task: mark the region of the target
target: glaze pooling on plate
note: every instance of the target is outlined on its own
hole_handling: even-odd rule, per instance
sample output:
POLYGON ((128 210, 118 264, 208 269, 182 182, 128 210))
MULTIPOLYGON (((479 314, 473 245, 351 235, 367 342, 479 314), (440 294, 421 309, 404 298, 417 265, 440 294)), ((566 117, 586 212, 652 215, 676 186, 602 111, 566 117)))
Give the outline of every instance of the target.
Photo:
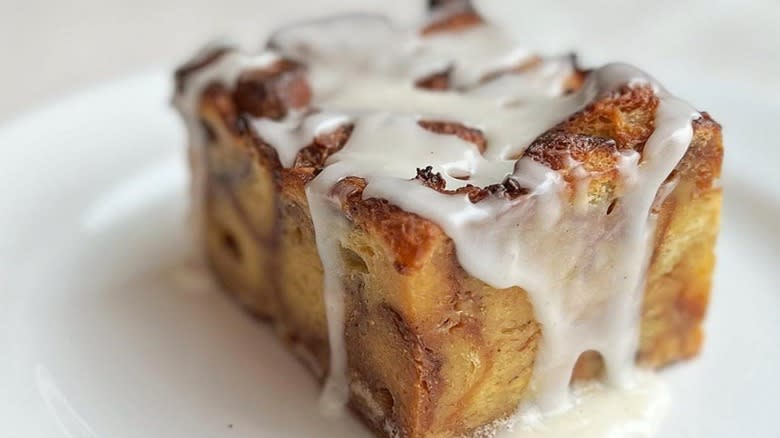
POLYGON ((283 29, 272 37, 271 49, 254 58, 232 52, 197 73, 176 100, 189 124, 195 150, 202 147, 197 131, 196 102, 204 86, 216 81, 230 88, 243 68, 267 64, 284 56, 306 65, 315 112, 290 111, 283 120, 255 119, 251 124, 256 133, 276 149, 283 166, 292 167, 296 154, 316 136, 350 123, 354 129, 342 149, 328 158, 322 171, 306 188, 319 253, 324 269, 324 296, 328 320, 331 365, 321 402, 326 412, 340 412, 349 396, 344 343, 343 269, 338 249, 350 226, 330 190, 344 177, 357 176, 366 180, 363 198, 378 198, 437 223, 454 242, 459 263, 471 275, 496 288, 522 287, 528 294, 543 332, 530 385, 530 396, 520 413, 538 411, 544 416, 566 411, 572 404, 569 382, 575 363, 583 351, 599 351, 606 364, 606 384, 614 388, 630 388, 635 376, 634 356, 638 346, 640 309, 655 223, 652 207, 666 191, 660 188, 685 153, 693 135, 692 121, 700 116, 691 106, 669 94, 648 75, 625 64, 610 64, 591 72, 578 92, 565 95, 565 82, 576 69, 570 57, 555 57, 535 62, 530 52, 516 45, 498 26, 482 25, 459 31, 422 36, 418 32, 399 29, 380 17, 351 16, 308 23, 283 29), (613 211, 587 201, 587 186, 592 175, 578 162, 570 163, 578 179, 571 201, 566 181, 555 171, 523 154, 535 138, 597 98, 616 92, 622 87, 650 86, 659 98, 654 130, 640 154, 634 151, 615 152, 623 192, 613 211), (444 179, 448 191, 472 185, 485 186, 510 180, 525 191, 514 198, 491 196, 474 203, 467 195, 438 192, 415 179, 416 169, 429 166, 444 179), (486 140, 485 150, 456 136, 433 133, 419 124, 424 120, 451 121, 480 130, 486 140), (416 80, 447 70, 452 86, 449 91, 431 91, 415 87, 416 80), (486 80, 488 75, 528 63, 522 72, 486 80))

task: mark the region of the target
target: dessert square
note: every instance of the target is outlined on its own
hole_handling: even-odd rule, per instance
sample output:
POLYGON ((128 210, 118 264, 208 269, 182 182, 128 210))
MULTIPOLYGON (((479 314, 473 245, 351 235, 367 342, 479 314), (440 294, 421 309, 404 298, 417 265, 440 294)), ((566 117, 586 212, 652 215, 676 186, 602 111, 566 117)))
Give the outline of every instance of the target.
POLYGON ((437 14, 419 31, 400 30, 379 16, 348 16, 301 24, 277 31, 262 54, 252 55, 227 46, 209 47, 176 72, 176 102, 189 130, 194 206, 206 259, 220 282, 244 307, 267 320, 324 383, 323 408, 331 413, 350 405, 378 435, 398 437, 452 437, 487 433, 491 425, 530 405, 544 413, 567 408, 570 380, 599 378, 615 386, 629 383, 636 366, 658 367, 693 356, 699 351, 712 276, 721 197, 718 181, 723 154, 720 125, 667 92, 649 75, 622 63, 584 71, 571 55, 542 57, 522 49, 471 10, 454 9, 437 14))

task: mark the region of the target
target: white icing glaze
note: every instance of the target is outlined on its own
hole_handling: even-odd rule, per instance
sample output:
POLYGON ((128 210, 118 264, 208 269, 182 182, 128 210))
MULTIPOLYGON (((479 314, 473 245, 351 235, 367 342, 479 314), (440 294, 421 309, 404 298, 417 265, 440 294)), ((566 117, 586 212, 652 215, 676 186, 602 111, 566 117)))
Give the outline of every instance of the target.
POLYGON ((560 96, 565 91, 562 78, 566 78, 575 72, 571 56, 560 56, 545 59, 543 63, 537 66, 529 67, 529 71, 521 75, 503 75, 493 80, 478 85, 469 90, 469 94, 493 98, 506 105, 516 101, 520 101, 524 99, 560 96))
MULTIPOLYGON (((530 53, 518 49, 499 29, 489 26, 423 38, 416 33, 398 30, 385 20, 369 17, 352 17, 319 21, 282 30, 273 37, 274 50, 307 64, 313 92, 313 107, 323 110, 312 114, 293 112, 283 121, 255 120, 252 125, 259 135, 276 148, 283 166, 291 166, 298 151, 315 136, 349 122, 355 125, 349 140, 306 189, 317 245, 324 270, 324 289, 331 353, 330 373, 322 397, 325 412, 340 412, 349 396, 344 337, 341 244, 350 226, 329 193, 333 185, 348 175, 366 179, 364 198, 378 197, 438 224, 455 243, 459 263, 470 274, 497 288, 522 287, 528 293, 543 331, 530 388, 531 396, 518 415, 521 420, 535 411, 549 417, 571 407, 569 381, 573 367, 581 352, 598 350, 605 359, 608 388, 630 387, 634 381, 634 356, 638 346, 639 314, 654 228, 652 209, 661 185, 685 153, 693 135, 691 122, 699 114, 685 103, 666 93, 651 77, 628 65, 611 64, 592 72, 579 92, 562 97, 563 85, 574 69, 569 57, 552 58, 524 72, 484 82, 485 74, 526 62, 530 53), (588 204, 587 191, 590 175, 575 162, 575 198, 571 204, 561 175, 527 157, 517 160, 532 140, 592 100, 626 85, 635 86, 652 85, 660 100, 653 132, 640 155, 630 150, 617 156, 624 192, 609 215, 603 206, 588 204), (470 183, 481 187, 512 177, 530 192, 513 200, 491 197, 474 204, 464 195, 441 194, 413 180, 416 168, 428 165, 445 178, 448 190, 470 183), (476 146, 455 136, 432 133, 418 125, 419 120, 449 120, 482 130, 488 145, 483 154, 476 146), (455 91, 435 92, 414 88, 414 80, 448 68, 455 91)), ((242 68, 276 59, 276 55, 264 54, 256 61, 231 53, 196 75, 176 103, 193 124, 198 94, 206 84, 217 80, 230 86, 242 68)), ((197 147, 196 125, 189 128, 197 147)))
MULTIPOLYGON (((484 75, 504 68, 519 65, 533 56, 528 50, 520 48, 499 28, 491 26, 479 26, 452 33, 436 33, 423 37, 419 32, 395 28, 386 18, 370 16, 344 16, 315 21, 282 29, 272 36, 271 45, 288 57, 310 64, 327 65, 330 72, 342 73, 343 68, 353 71, 360 70, 367 74, 378 74, 395 79, 413 80, 454 67, 452 78, 454 87, 461 88, 476 85, 484 75)), ((315 82, 315 88, 328 89, 316 83, 317 79, 329 80, 332 76, 320 73, 312 75, 315 82)), ((336 91, 341 91, 343 81, 337 80, 335 84, 336 91)))
POLYGON ((277 121, 265 118, 254 119, 252 123, 254 130, 259 133, 264 140, 275 147, 282 165, 288 168, 293 166, 296 156, 300 149, 308 144, 317 136, 328 133, 352 120, 348 116, 326 112, 320 112, 308 116, 298 113, 293 113, 283 120, 277 121))
POLYGON ((343 261, 340 255, 340 244, 349 229, 349 223, 328 195, 329 191, 344 174, 340 172, 340 166, 329 166, 306 188, 306 194, 315 231, 315 238, 318 251, 322 264, 324 277, 323 290, 328 326, 328 335, 330 355, 329 373, 320 399, 322 413, 333 416, 341 414, 349 398, 349 382, 347 374, 347 360, 344 339, 344 293, 342 283, 343 261))
POLYGON ((668 390, 662 380, 651 372, 643 371, 636 374, 635 384, 628 388, 618 388, 595 381, 577 382, 572 385, 572 408, 556 415, 543 415, 537 410, 530 409, 524 412, 517 421, 508 428, 502 427, 493 430, 495 438, 569 438, 573 437, 588 438, 650 438, 656 433, 660 422, 667 412, 669 404, 668 390))
POLYGON ((692 136, 691 121, 695 114, 686 104, 665 95, 657 111, 657 128, 645 146, 645 157, 637 169, 637 181, 629 186, 612 213, 608 216, 603 209, 590 208, 584 212, 567 208, 562 197, 564 185, 558 174, 524 157, 515 173, 531 178, 522 182, 533 189, 532 194, 510 201, 492 198, 473 204, 464 196, 445 195, 428 189, 399 175, 372 175, 369 167, 361 167, 360 173, 369 177, 364 197, 384 198, 406 210, 430 219, 439 224, 455 243, 460 263, 469 273, 497 288, 520 286, 526 290, 534 306, 536 319, 543 325, 543 336, 531 385, 534 400, 544 412, 553 412, 568 407, 568 384, 574 364, 581 353, 588 350, 598 350, 606 360, 608 381, 622 386, 630 382, 638 339, 638 321, 646 267, 654 226, 650 210, 659 187, 685 152, 692 136))

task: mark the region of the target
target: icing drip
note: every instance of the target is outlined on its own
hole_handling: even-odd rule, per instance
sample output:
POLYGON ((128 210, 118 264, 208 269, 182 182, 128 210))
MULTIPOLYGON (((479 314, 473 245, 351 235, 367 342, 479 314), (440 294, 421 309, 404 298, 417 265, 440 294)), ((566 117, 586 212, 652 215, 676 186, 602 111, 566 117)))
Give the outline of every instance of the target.
POLYGON ((328 198, 328 193, 333 186, 343 175, 339 166, 332 166, 325 169, 305 190, 315 231, 315 240, 323 267, 324 281, 323 285, 324 301, 327 316, 330 357, 329 371, 320 400, 322 413, 333 416, 341 414, 349 398, 349 382, 347 374, 347 360, 344 342, 344 293, 342 284, 343 262, 340 256, 341 241, 349 230, 349 223, 332 200, 328 198))
MULTIPOLYGON (((693 135, 692 122, 699 114, 687 104, 666 93, 651 77, 628 65, 611 64, 591 72, 578 92, 563 96, 565 82, 575 69, 571 57, 551 57, 518 73, 484 81, 487 74, 527 63, 532 55, 516 46, 500 29, 488 25, 425 37, 396 28, 384 19, 363 16, 318 21, 277 31, 270 44, 275 51, 305 64, 313 92, 314 113, 290 112, 283 121, 253 120, 253 130, 275 148, 284 167, 292 166, 297 152, 316 136, 348 123, 355 125, 343 149, 329 157, 325 167, 306 189, 317 245, 324 270, 324 291, 332 363, 322 399, 325 412, 340 412, 350 395, 344 339, 344 316, 340 246, 350 227, 329 191, 342 177, 357 176, 367 181, 363 198, 382 198, 410 213, 415 213, 438 224, 454 242, 460 264, 470 274, 496 288, 520 287, 527 291, 543 333, 530 386, 531 394, 520 413, 540 412, 550 416, 571 406, 569 383, 572 370, 580 354, 591 349, 600 352, 606 364, 607 384, 617 388, 630 386, 634 379, 634 356, 638 347, 640 307, 655 225, 652 210, 664 181, 685 153, 693 135), (522 154, 534 139, 588 103, 625 86, 652 86, 659 99, 654 131, 646 143, 641 157, 634 151, 619 152, 617 158, 623 192, 613 210, 588 202, 589 172, 574 162, 577 179, 573 203, 562 175, 522 154), (415 169, 427 166, 444 177, 447 189, 494 184, 509 177, 529 192, 512 200, 492 196, 473 204, 466 195, 443 194, 414 181, 415 169), (423 120, 453 121, 481 130, 486 140, 486 150, 453 135, 439 135, 420 126, 423 120), (415 79, 448 70, 452 91, 430 91, 414 87, 415 79)), ((198 73, 177 100, 198 150, 197 99, 204 86, 215 81, 230 86, 244 67, 268 64, 279 57, 273 51, 252 59, 232 52, 198 73)))

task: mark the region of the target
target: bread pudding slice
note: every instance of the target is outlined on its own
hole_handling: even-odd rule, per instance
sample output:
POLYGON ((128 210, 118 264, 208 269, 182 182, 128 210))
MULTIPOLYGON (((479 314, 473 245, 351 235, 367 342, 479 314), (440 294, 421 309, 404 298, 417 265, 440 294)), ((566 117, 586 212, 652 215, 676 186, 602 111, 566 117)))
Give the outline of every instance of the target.
POLYGON ((356 17, 311 23, 277 32, 265 53, 254 57, 228 47, 209 48, 176 72, 177 101, 189 129, 199 229, 209 264, 224 287, 252 312, 269 320, 283 339, 326 384, 325 399, 331 408, 345 402, 380 435, 416 438, 467 436, 515 413, 524 402, 555 410, 570 380, 601 377, 620 385, 630 361, 654 368, 696 355, 702 343, 702 322, 709 298, 721 199, 718 181, 722 158, 721 127, 705 113, 694 113, 639 71, 621 64, 583 72, 572 57, 543 58, 525 53, 496 63, 490 52, 506 49, 498 43, 476 54, 466 46, 495 40, 494 30, 471 11, 439 17, 401 45, 399 33, 378 18, 356 17))

